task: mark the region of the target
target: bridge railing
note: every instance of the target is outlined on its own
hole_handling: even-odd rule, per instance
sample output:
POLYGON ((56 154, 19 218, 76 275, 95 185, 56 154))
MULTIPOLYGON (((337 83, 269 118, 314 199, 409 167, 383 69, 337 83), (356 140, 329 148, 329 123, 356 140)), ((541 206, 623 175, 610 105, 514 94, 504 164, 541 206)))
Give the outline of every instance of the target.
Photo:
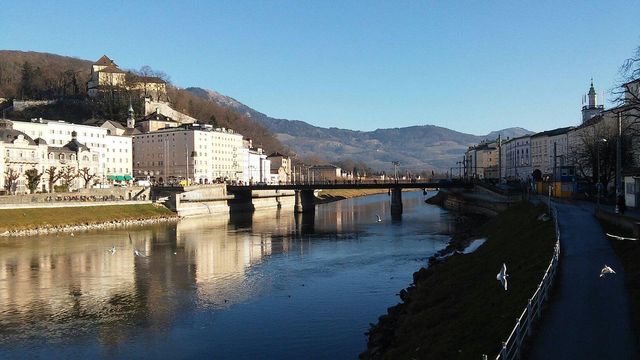
POLYGON ((555 226, 556 241, 553 255, 540 283, 532 296, 528 301, 527 305, 517 319, 514 327, 506 340, 502 344, 502 348, 495 360, 507 360, 520 358, 525 340, 531 335, 532 329, 532 325, 541 318, 543 306, 549 298, 556 276, 560 255, 560 233, 559 229, 556 209, 552 207, 551 211, 555 226))

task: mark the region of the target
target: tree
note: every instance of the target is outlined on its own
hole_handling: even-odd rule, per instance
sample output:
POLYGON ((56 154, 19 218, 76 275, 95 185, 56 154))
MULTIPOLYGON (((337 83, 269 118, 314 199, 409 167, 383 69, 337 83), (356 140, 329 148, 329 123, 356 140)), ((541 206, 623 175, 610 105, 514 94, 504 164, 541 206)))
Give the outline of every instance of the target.
POLYGON ((36 191, 42 177, 43 173, 39 173, 37 169, 33 168, 25 171, 25 175, 27 179, 27 186, 30 191, 31 195, 32 194, 36 191))
POLYGON ((96 174, 90 174, 90 169, 87 167, 85 167, 81 169, 80 168, 79 173, 80 177, 84 180, 84 187, 87 188, 88 188, 89 183, 92 179, 96 177, 96 174))
POLYGON ((61 180, 62 178, 64 184, 65 184, 70 190, 72 181, 78 177, 78 173, 74 167, 70 166, 66 166, 62 169, 61 174, 61 180))
POLYGON ((52 193, 54 192, 54 184, 60 179, 62 175, 61 171, 57 171, 57 167, 53 166, 50 166, 49 168, 45 170, 46 175, 47 174, 48 178, 49 192, 52 193))
POLYGON ((13 188, 14 183, 19 177, 19 173, 13 169, 8 167, 5 171, 5 180, 4 187, 7 192, 12 192, 12 186, 13 188))

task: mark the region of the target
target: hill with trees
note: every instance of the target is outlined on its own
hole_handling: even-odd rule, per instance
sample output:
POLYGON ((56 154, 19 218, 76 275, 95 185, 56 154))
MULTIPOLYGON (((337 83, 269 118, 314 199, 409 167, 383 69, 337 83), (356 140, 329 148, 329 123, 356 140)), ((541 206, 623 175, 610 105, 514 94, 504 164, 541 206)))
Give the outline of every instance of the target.
MULTIPOLYGON (((9 100, 0 104, 1 109, 10 109, 11 99, 30 100, 57 100, 52 104, 34 107, 19 111, 5 112, 7 117, 17 120, 27 120, 38 117, 63 120, 74 123, 81 123, 89 119, 107 119, 125 123, 129 104, 133 106, 136 114, 143 114, 143 102, 141 94, 131 91, 121 91, 94 98, 87 97, 86 85, 90 75, 92 61, 46 53, 0 50, 0 97, 9 100)), ((140 76, 158 76, 167 82, 167 91, 170 103, 173 108, 203 122, 233 129, 269 151, 287 152, 286 148, 260 123, 237 112, 206 100, 171 84, 168 76, 145 65, 136 70, 127 70, 130 74, 140 76)))

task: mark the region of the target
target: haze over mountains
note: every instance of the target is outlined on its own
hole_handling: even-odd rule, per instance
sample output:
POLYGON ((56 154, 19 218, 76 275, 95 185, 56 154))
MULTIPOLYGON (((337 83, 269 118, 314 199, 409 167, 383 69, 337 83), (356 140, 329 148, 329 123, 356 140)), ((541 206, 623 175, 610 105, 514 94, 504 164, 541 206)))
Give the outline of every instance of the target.
POLYGON ((359 131, 335 128, 324 128, 311 125, 303 121, 272 118, 243 104, 232 98, 213 91, 200 88, 187 88, 186 90, 204 99, 233 110, 262 124, 276 136, 278 140, 302 158, 312 158, 323 157, 326 161, 335 163, 349 159, 365 163, 370 167, 377 170, 392 170, 392 161, 400 161, 402 169, 413 171, 429 171, 433 169, 444 171, 457 166, 456 161, 461 161, 466 148, 485 139, 495 140, 500 133, 503 139, 516 137, 532 133, 525 129, 517 127, 498 130, 482 136, 468 134, 433 125, 426 125, 398 128, 378 129, 374 131, 359 131))

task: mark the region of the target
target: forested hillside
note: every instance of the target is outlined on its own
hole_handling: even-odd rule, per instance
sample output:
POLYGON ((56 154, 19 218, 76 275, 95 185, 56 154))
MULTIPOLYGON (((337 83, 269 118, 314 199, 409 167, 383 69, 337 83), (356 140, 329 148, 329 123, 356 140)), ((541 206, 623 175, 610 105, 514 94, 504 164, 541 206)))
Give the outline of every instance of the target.
MULTIPOLYGON (((46 53, 0 50, 0 97, 8 99, 41 100, 59 100, 55 104, 30 108, 24 111, 6 113, 8 117, 19 120, 26 120, 36 117, 52 119, 62 119, 70 122, 79 123, 91 118, 115 120, 124 123, 126 119, 129 102, 133 105, 135 112, 140 115, 143 110, 143 103, 138 92, 123 91, 98 98, 87 98, 86 85, 90 73, 92 61, 46 53)), ((204 122, 234 129, 246 137, 254 140, 254 144, 263 146, 267 151, 287 151, 282 145, 263 125, 232 110, 202 99, 191 93, 172 85, 165 74, 140 63, 140 70, 127 70, 134 74, 138 74, 151 72, 155 75, 161 75, 167 82, 169 100, 173 108, 204 122)))

